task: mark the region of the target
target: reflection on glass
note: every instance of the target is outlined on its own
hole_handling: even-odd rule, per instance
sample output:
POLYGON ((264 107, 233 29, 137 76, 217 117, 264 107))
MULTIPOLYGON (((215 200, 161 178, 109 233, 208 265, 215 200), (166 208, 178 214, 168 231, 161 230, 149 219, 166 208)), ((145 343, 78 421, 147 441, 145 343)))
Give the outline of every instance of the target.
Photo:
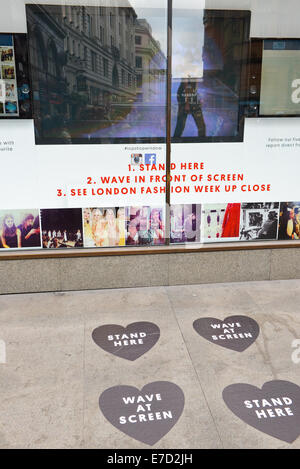
POLYGON ((242 138, 240 125, 241 115, 241 74, 246 51, 245 46, 249 38, 249 26, 250 16, 249 12, 202 10, 184 10, 174 9, 173 15, 172 114, 172 134, 175 142, 188 141, 207 141, 220 138, 236 140, 242 138))
POLYGON ((163 207, 157 207, 142 206, 138 207, 126 207, 126 246, 147 245, 160 245, 165 243, 165 212, 163 207))
POLYGON ((260 115, 273 116, 289 116, 300 115, 299 103, 300 101, 300 39, 289 39, 275 40, 269 39, 263 41, 262 67, 261 74, 260 111, 260 115))
POLYGON ((181 204, 177 205, 171 205, 170 212, 170 239, 171 243, 199 242, 200 240, 201 209, 201 205, 191 204, 181 204))
POLYGON ((30 58, 33 82, 36 143, 112 143, 144 141, 163 141, 166 129, 165 117, 166 85, 166 9, 134 9, 128 0, 127 7, 68 6, 56 5, 26 5, 29 40, 30 58))

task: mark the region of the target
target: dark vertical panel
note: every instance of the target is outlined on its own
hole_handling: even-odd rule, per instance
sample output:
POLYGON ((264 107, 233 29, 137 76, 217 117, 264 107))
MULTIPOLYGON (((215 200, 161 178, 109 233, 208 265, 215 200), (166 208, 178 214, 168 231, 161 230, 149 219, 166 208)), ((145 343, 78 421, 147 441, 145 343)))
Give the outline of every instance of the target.
POLYGON ((167 45, 167 117, 167 124, 166 147, 166 171, 167 175, 166 188, 166 221, 165 234, 166 244, 170 244, 170 187, 171 165, 171 99, 172 77, 172 12, 173 0, 168 0, 168 18, 167 45))

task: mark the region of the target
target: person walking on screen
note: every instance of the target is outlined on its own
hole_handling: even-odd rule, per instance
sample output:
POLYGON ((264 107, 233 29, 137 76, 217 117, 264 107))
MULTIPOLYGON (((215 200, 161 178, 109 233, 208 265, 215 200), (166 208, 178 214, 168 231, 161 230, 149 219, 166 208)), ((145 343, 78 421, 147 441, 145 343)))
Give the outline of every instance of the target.
POLYGON ((187 118, 190 113, 194 120, 197 127, 198 133, 198 137, 206 137, 206 127, 203 116, 200 98, 198 94, 198 84, 197 80, 189 78, 185 79, 182 79, 177 92, 178 110, 176 128, 175 127, 174 137, 177 138, 181 137, 183 132, 185 128, 187 118))

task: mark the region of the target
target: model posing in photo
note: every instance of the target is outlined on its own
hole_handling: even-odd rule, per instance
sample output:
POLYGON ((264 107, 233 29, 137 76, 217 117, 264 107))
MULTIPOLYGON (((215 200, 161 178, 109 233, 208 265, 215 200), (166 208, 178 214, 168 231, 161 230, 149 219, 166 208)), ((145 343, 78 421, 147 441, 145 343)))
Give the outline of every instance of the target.
POLYGON ((152 209, 150 219, 150 231, 152 240, 152 244, 163 244, 165 235, 164 232, 164 225, 161 219, 161 211, 158 209, 152 209))
POLYGON ((40 238, 40 234, 39 217, 34 218, 33 214, 29 214, 25 216, 25 217, 21 225, 17 226, 21 233, 21 243, 22 247, 39 247, 41 244, 40 238))
POLYGON ((97 208, 93 210, 92 215, 92 233, 93 237, 96 247, 102 247, 104 243, 104 229, 105 221, 103 217, 103 214, 101 210, 97 208))
POLYGON ((20 248, 22 247, 21 240, 21 231, 20 229, 16 227, 13 216, 9 215, 6 215, 3 220, 3 222, 1 230, 1 241, 4 249, 5 248, 20 248))
POLYGON ((104 241, 103 245, 106 246, 115 246, 119 245, 119 229, 114 209, 110 208, 109 207, 106 211, 104 219, 105 221, 104 241))

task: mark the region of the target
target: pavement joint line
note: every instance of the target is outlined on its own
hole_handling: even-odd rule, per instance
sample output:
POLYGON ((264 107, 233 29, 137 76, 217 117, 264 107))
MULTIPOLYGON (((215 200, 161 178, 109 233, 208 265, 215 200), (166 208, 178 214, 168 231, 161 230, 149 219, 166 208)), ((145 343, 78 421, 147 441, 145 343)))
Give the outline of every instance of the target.
POLYGON ((166 291, 167 295, 173 315, 176 322, 185 346, 187 353, 192 365, 196 377, 198 381, 199 386, 203 395, 204 399, 208 409, 209 413, 210 414, 217 433, 221 444, 222 445, 222 449, 224 449, 224 444, 213 414, 208 402, 207 398, 202 385, 201 382, 200 377, 195 367, 189 350, 187 344, 180 326, 178 320, 168 293, 168 291, 166 291))
POLYGON ((273 252, 274 252, 272 248, 270 251, 269 267, 269 279, 267 279, 271 281, 272 277, 271 279, 272 273, 272 264, 273 252))
POLYGON ((82 440, 83 448, 86 448, 85 430, 85 426, 86 400, 85 398, 86 394, 86 315, 84 312, 83 317, 83 378, 82 376, 83 382, 83 386, 82 407, 82 440))

